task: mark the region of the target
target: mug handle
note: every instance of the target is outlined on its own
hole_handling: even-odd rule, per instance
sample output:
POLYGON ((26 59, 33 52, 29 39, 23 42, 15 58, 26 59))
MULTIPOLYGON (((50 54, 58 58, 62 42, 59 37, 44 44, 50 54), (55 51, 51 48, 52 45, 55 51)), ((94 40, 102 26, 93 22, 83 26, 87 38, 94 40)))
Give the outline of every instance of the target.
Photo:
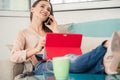
POLYGON ((49 59, 48 61, 47 59, 46 66, 47 71, 48 71, 52 73, 54 72, 48 68, 48 62, 52 62, 53 61, 49 59))

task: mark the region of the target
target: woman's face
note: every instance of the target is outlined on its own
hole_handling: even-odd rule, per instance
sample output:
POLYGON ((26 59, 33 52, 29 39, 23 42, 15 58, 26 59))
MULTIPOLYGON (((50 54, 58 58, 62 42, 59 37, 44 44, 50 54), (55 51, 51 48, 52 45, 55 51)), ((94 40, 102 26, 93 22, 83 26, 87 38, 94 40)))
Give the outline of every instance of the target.
POLYGON ((31 9, 31 11, 33 14, 33 19, 35 17, 36 18, 42 20, 40 21, 45 21, 49 16, 51 11, 51 7, 49 3, 46 1, 40 1, 36 6, 31 9))

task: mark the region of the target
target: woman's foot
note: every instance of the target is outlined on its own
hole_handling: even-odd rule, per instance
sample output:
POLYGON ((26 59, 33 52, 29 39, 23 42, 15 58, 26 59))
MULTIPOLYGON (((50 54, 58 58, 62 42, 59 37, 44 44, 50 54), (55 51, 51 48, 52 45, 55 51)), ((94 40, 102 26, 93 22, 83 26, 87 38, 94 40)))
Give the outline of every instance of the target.
POLYGON ((117 71, 118 65, 120 61, 120 32, 116 32, 112 35, 111 42, 109 45, 107 52, 104 57, 104 61, 103 61, 105 68, 105 72, 108 74, 117 74, 117 71))

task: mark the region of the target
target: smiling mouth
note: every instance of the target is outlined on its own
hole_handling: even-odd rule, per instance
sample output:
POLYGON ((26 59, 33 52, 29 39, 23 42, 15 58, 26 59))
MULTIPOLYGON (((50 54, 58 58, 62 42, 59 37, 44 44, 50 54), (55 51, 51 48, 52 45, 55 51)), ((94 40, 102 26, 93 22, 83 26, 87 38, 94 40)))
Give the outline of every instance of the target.
POLYGON ((43 15, 43 16, 47 16, 47 14, 42 12, 39 13, 43 15))

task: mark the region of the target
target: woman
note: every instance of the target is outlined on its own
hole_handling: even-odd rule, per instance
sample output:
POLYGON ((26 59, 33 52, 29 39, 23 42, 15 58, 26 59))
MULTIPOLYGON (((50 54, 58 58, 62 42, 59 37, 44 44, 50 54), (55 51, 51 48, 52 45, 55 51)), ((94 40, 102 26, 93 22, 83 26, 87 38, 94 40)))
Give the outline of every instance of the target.
POLYGON ((31 23, 28 28, 25 29, 19 32, 16 39, 14 46, 11 52, 12 54, 10 58, 11 61, 17 63, 28 62, 30 61, 34 67, 38 62, 38 61, 36 57, 37 54, 41 54, 43 53, 43 49, 45 38, 46 32, 57 32, 55 33, 59 32, 57 28, 57 24, 54 18, 53 13, 52 5, 46 0, 37 0, 37 2, 36 0, 32 6, 30 16, 31 23), (48 18, 52 19, 50 21, 50 25, 46 24, 47 17, 48 18))
MULTIPOLYGON (((34 74, 42 74, 42 73, 47 71, 45 67, 46 63, 47 62, 37 61, 42 58, 40 57, 44 52, 45 36, 47 32, 59 33, 59 31, 57 27, 57 24, 54 18, 53 13, 52 5, 46 0, 36 0, 33 4, 32 8, 31 9, 30 20, 31 18, 31 23, 29 27, 19 32, 17 36, 16 41, 11 53, 12 53, 11 57, 11 61, 16 63, 29 62, 29 60, 32 64, 34 68, 33 71, 34 74), (50 24, 45 23, 47 22, 48 18, 50 18, 50 24)), ((108 41, 104 41, 102 44, 95 49, 91 51, 86 54, 80 56, 66 55, 67 56, 71 59, 70 72, 73 73, 98 73, 102 74, 105 73, 109 73, 111 74, 116 73, 116 67, 115 68, 113 71, 109 70, 109 68, 103 65, 108 64, 108 62, 104 62, 104 60, 106 61, 109 59, 105 60, 105 58, 103 61, 104 56, 107 51, 108 41), (71 57, 74 57, 74 59, 73 61, 71 57)), ((48 67, 52 69, 52 65, 50 62, 48 67)), ((118 63, 116 63, 116 65, 117 67, 118 63)), ((111 62, 110 60, 109 62, 111 62)))

